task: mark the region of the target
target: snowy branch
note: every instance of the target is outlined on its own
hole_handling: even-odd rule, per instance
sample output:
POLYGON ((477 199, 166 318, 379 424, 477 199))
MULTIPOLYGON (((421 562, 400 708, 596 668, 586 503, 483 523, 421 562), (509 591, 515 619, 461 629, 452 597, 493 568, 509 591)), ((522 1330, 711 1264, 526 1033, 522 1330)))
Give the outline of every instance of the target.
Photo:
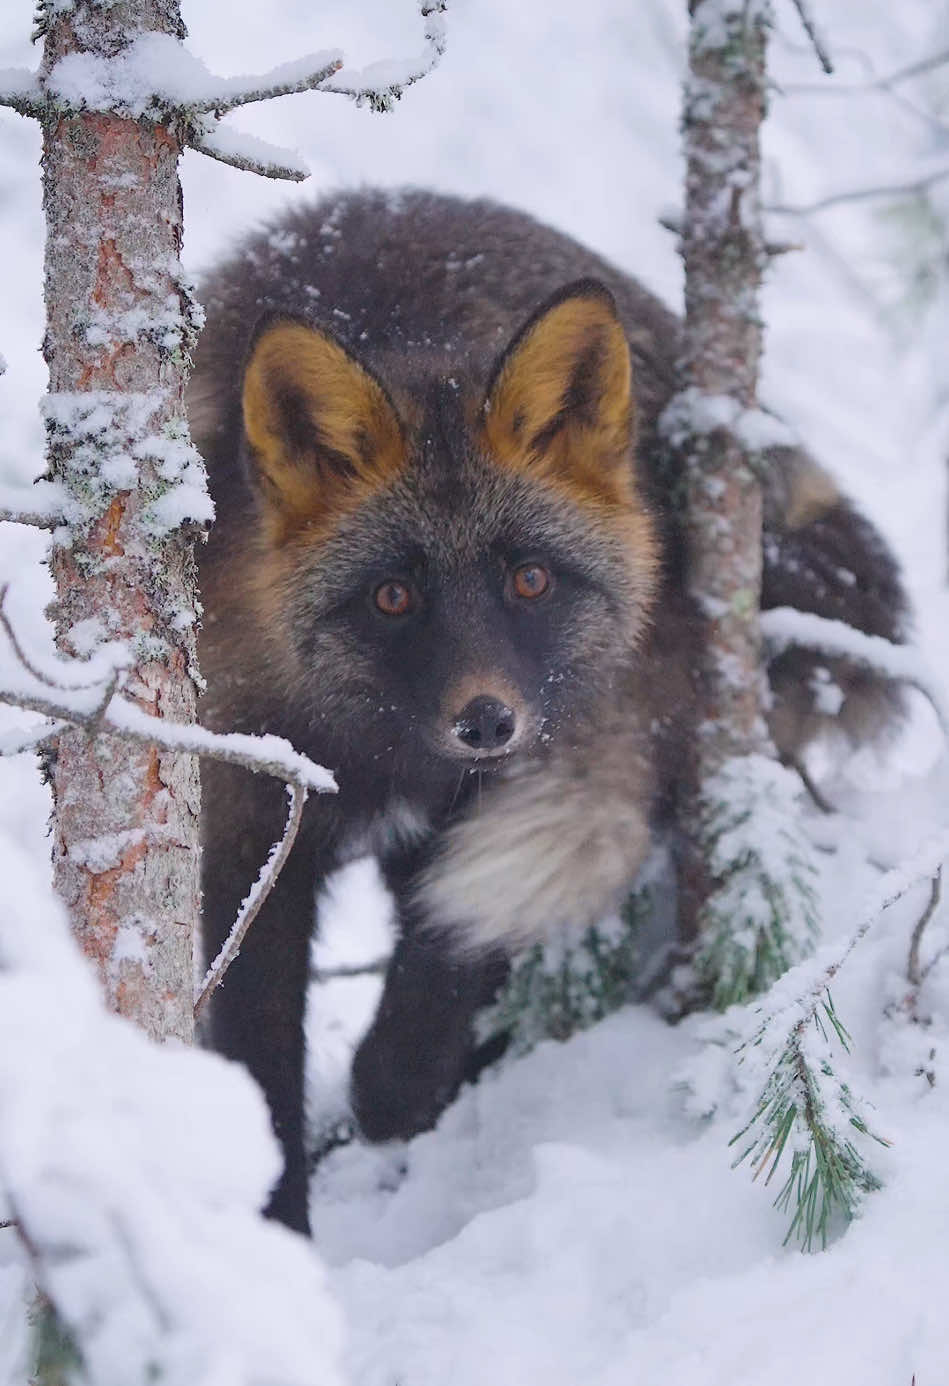
POLYGON ((446 36, 443 15, 447 9, 447 0, 420 0, 420 13, 423 19, 425 46, 419 58, 410 63, 378 62, 346 78, 346 74, 337 81, 330 79, 321 89, 348 96, 359 104, 367 103, 376 111, 389 111, 406 89, 430 73, 438 63, 445 50, 446 36))
POLYGON ((419 57, 405 62, 383 61, 333 80, 344 64, 338 50, 321 51, 277 66, 262 74, 225 78, 214 75, 172 35, 152 32, 142 34, 112 58, 95 52, 71 52, 57 62, 47 75, 23 69, 0 70, 0 104, 36 118, 79 111, 110 112, 125 118, 178 122, 186 146, 226 164, 273 178, 301 181, 310 171, 294 152, 279 149, 244 133, 220 128, 220 118, 238 107, 314 90, 344 95, 377 111, 390 111, 405 91, 432 71, 445 51, 446 35, 444 18, 448 0, 419 0, 425 40, 419 57))
POLYGON ((915 649, 895 644, 881 637, 869 635, 841 622, 787 607, 782 607, 763 612, 761 616, 762 634, 771 651, 777 653, 795 645, 833 657, 840 657, 916 689, 924 695, 933 707, 944 735, 949 742, 949 709, 940 691, 938 682, 915 649))
POLYGON ((273 888, 285 864, 298 833, 307 796, 307 787, 289 781, 290 806, 284 834, 274 846, 253 887, 242 903, 236 919, 221 950, 209 967, 196 994, 194 1009, 195 1019, 199 1017, 210 997, 239 953, 243 940, 273 888))
POLYGON ((61 489, 55 483, 41 480, 34 483, 32 487, 8 486, 0 484, 0 522, 10 522, 52 530, 65 522, 64 514, 66 499, 61 489))
POLYGON ((212 117, 204 116, 191 124, 187 140, 188 147, 211 158, 235 168, 273 179, 300 182, 309 177, 309 168, 294 151, 282 148, 242 132, 237 132, 222 126, 212 117))
MULTIPOLYGON (((171 723, 147 713, 119 693, 119 684, 128 664, 121 649, 114 651, 112 669, 102 680, 68 686, 43 671, 23 647, 4 608, 7 588, 0 589, 0 625, 9 640, 19 668, 0 672, 0 701, 56 719, 0 739, 0 754, 12 754, 49 744, 66 726, 83 727, 92 734, 107 733, 169 751, 195 753, 285 780, 291 798, 286 828, 244 902, 222 950, 209 969, 195 998, 195 1016, 199 1015, 239 951, 243 939, 278 878, 295 841, 309 790, 332 792, 336 786, 331 773, 295 751, 282 737, 213 733, 201 727, 171 723)), ((76 666, 63 663, 64 677, 76 666)))
MULTIPOLYGON (((854 1143, 856 1134, 887 1144, 870 1130, 860 1099, 836 1073, 829 1046, 834 1035, 847 1052, 851 1039, 835 1010, 829 988, 859 944, 888 910, 918 884, 936 877, 949 854, 949 831, 944 831, 926 843, 910 861, 885 873, 866 898, 856 926, 844 944, 828 944, 777 981, 760 1004, 731 1011, 704 1031, 713 1046, 726 1046, 738 1055, 729 1077, 742 1090, 755 1092, 752 1113, 731 1143, 740 1147, 736 1165, 750 1158, 756 1177, 763 1172, 768 1184, 788 1152, 792 1164, 775 1204, 793 1215, 788 1237, 797 1236, 806 1249, 825 1241, 835 1219, 850 1220, 863 1196, 880 1185, 854 1143)), ((704 1064, 705 1049, 680 1074, 684 1088, 691 1089, 690 1108, 708 1114, 718 1102, 706 1089, 706 1077, 716 1069, 704 1064)), ((916 930, 924 928, 939 893, 932 887, 931 903, 916 930)), ((714 1080, 718 1086, 726 1071, 719 1066, 714 1080)))
POLYGON ((189 102, 188 109, 196 114, 208 113, 219 117, 240 106, 313 90, 319 88, 342 67, 342 55, 335 50, 312 55, 280 65, 261 75, 236 78, 223 82, 221 91, 189 102))
POLYGON ((37 117, 42 109, 42 95, 34 72, 28 69, 14 68, 0 69, 0 106, 5 106, 26 117, 37 117))

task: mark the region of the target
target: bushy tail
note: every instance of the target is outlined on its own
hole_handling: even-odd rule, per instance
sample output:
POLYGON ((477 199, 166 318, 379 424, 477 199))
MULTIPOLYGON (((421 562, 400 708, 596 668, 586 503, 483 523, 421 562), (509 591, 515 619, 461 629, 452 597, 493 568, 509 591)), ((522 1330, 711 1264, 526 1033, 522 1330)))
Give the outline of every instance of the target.
MULTIPOLYGON (((764 558, 762 588, 762 608, 790 607, 839 621, 868 634, 903 644, 908 634, 908 603, 897 562, 879 532, 840 494, 827 474, 802 450, 776 447, 768 454, 771 467, 764 494, 764 558)), ((768 669, 773 701, 769 721, 776 746, 784 759, 796 761, 807 744, 825 732, 843 732, 853 745, 877 739, 898 725, 903 713, 902 687, 894 681, 840 657, 829 657, 795 644, 775 656, 768 669)))

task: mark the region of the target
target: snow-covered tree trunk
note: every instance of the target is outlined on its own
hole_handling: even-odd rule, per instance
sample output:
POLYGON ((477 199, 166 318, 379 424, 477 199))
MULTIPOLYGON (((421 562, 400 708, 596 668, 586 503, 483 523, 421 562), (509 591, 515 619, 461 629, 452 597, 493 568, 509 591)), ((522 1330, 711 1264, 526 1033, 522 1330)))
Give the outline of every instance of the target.
MULTIPOLYGON (((55 534, 51 560, 57 595, 53 610, 58 645, 68 656, 88 656, 106 640, 125 643, 131 660, 123 681, 125 694, 145 711, 180 723, 194 722, 196 701, 194 533, 180 521, 202 517, 203 470, 188 441, 183 394, 197 317, 179 268, 183 213, 177 167, 182 144, 173 124, 142 121, 84 108, 82 84, 97 60, 113 58, 139 35, 152 30, 183 38, 178 0, 74 0, 46 4, 43 74, 72 75, 77 88, 69 108, 47 107, 44 117, 44 201, 47 221, 45 354, 51 374, 46 407, 49 470, 67 493, 70 524, 55 534)), ((55 883, 70 912, 75 935, 101 974, 110 1003, 156 1037, 192 1035, 192 953, 199 907, 198 772, 196 757, 75 729, 62 731, 53 763, 55 883)))
POLYGON ((681 245, 685 268, 685 331, 679 390, 665 416, 664 427, 682 462, 690 595, 702 627, 701 708, 680 872, 680 916, 686 936, 702 936, 697 962, 718 1003, 727 1004, 765 986, 808 949, 813 922, 807 849, 794 833, 794 778, 775 762, 762 712, 764 687, 759 623, 762 559, 762 492, 756 472, 764 437, 756 396, 762 341, 759 292, 766 257, 759 197, 759 132, 766 108, 766 43, 771 20, 771 0, 690 0, 689 72, 685 92, 683 126, 686 161, 686 193, 681 245))
MULTIPOLYGON (((770 5, 742 0, 690 0, 689 71, 683 122, 687 169, 682 251, 685 269, 685 344, 680 383, 693 402, 690 438, 684 440, 690 590, 704 624, 703 715, 698 749, 700 782, 733 756, 765 748, 766 734, 761 717, 761 645, 758 623, 761 583, 762 497, 748 452, 731 421, 755 406, 762 339, 759 298, 764 252, 759 200, 759 129, 765 113, 765 54, 770 5)), ((707 891, 702 850, 690 865, 689 909, 696 910, 707 891)))

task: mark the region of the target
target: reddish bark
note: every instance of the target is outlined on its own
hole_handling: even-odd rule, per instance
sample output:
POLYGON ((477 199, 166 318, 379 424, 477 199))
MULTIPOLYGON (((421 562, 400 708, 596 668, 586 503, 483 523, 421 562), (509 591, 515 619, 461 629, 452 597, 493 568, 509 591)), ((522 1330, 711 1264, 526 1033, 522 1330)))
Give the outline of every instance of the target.
MULTIPOLYGON (((47 217, 46 290, 48 321, 44 350, 50 369, 49 460, 51 473, 65 485, 84 517, 53 550, 51 562, 57 593, 53 609, 58 644, 69 655, 82 655, 102 639, 126 641, 135 661, 125 680, 125 694, 153 714, 183 722, 195 720, 195 688, 193 534, 155 524, 148 507, 169 487, 167 448, 182 419, 192 309, 177 272, 181 242, 180 143, 171 126, 138 122, 102 112, 77 112, 48 120, 44 133, 44 199, 47 217), (100 418, 82 422, 91 405, 102 406, 100 418)), ((198 779, 195 759, 77 730, 62 733, 53 766, 55 884, 69 908, 76 937, 101 974, 111 1004, 155 1036, 192 1037, 192 944, 198 915, 198 779)), ((177 4, 132 0, 115 7, 79 0, 67 13, 52 16, 45 41, 44 72, 67 53, 82 51, 111 56, 144 29, 181 33, 177 4)))

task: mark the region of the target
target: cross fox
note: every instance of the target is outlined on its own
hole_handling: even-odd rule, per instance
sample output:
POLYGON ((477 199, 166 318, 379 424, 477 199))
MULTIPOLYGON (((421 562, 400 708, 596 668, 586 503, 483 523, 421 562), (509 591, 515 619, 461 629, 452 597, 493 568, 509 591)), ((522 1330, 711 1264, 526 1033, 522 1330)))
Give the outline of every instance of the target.
MULTIPOLYGON (((286 1164, 267 1211, 295 1229, 308 1229, 303 1082, 303 1016, 315 898, 326 875, 355 854, 375 853, 395 901, 399 933, 378 1013, 354 1060, 350 1091, 357 1124, 371 1141, 405 1137, 432 1124, 464 1078, 473 1045, 473 1015, 498 989, 510 953, 560 924, 595 922, 628 888, 659 826, 674 822, 696 708, 696 634, 685 593, 683 540, 657 420, 673 392, 681 325, 642 285, 563 235, 505 206, 420 192, 359 191, 295 210, 247 240, 204 281, 207 326, 199 344, 191 398, 192 431, 208 462, 217 518, 202 558, 204 722, 214 729, 278 733, 335 773, 340 792, 311 799, 289 860, 213 1004, 211 1043, 248 1066, 265 1091, 286 1164)), ((763 604, 815 611, 892 640, 902 640, 907 607, 896 565, 881 538, 802 449, 772 447, 765 489, 763 604)), ((232 766, 204 766, 204 944, 216 953, 285 819, 284 788, 232 766)), ((770 663, 770 727, 780 754, 791 759, 829 722, 815 675, 828 661, 794 648, 770 663)), ((837 726, 853 738, 872 734, 893 715, 898 696, 877 677, 836 660, 837 726)))

